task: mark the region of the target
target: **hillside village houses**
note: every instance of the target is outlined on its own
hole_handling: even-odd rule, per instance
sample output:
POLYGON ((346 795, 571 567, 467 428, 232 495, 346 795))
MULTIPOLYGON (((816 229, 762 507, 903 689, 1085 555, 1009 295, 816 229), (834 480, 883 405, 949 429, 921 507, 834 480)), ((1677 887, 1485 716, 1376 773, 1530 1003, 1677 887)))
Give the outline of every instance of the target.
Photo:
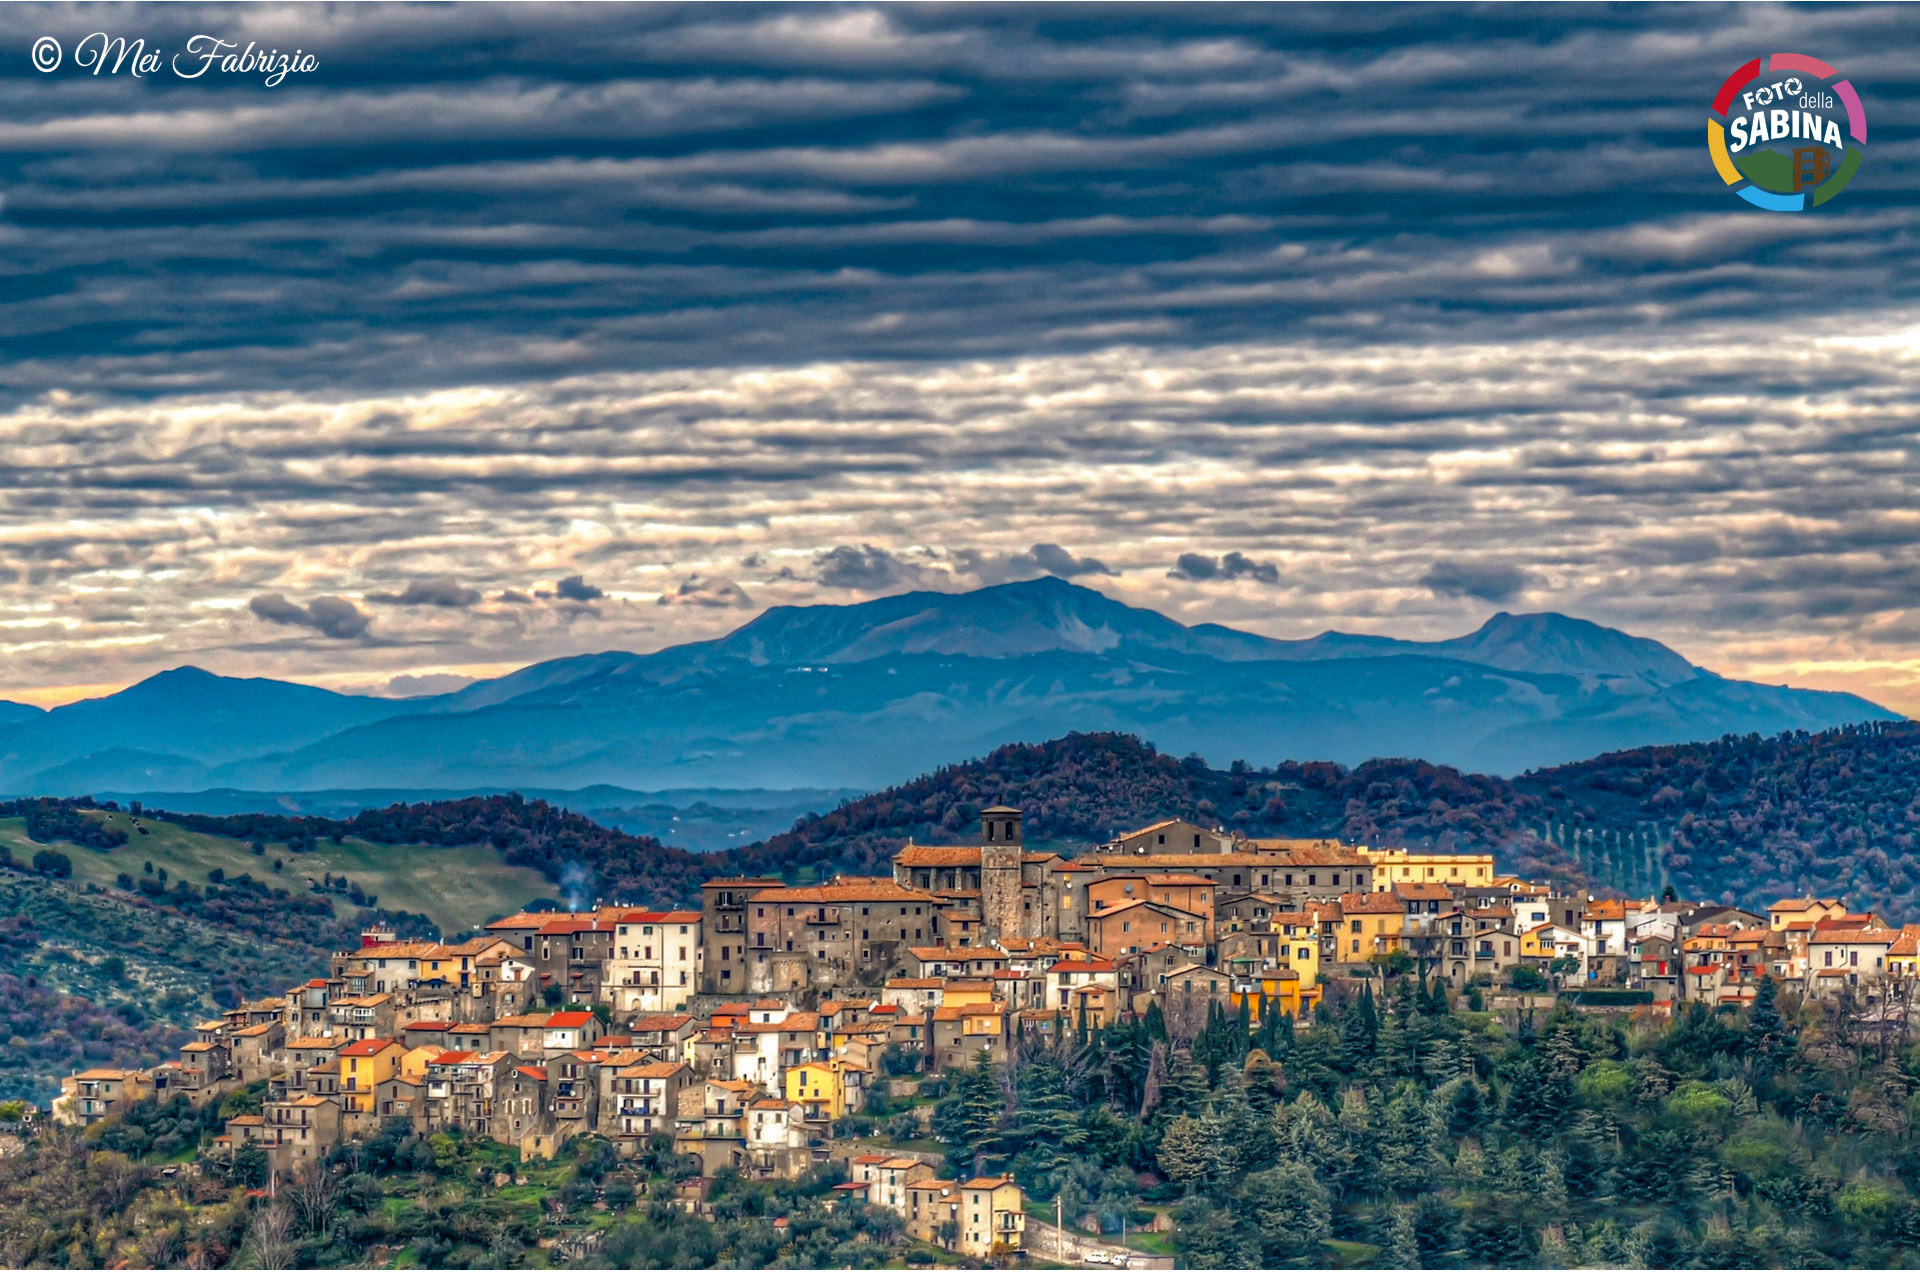
MULTIPOLYGON (((1690 902, 1574 897, 1496 871, 1492 855, 1358 847, 1327 840, 1253 839, 1175 819, 1144 827, 1074 856, 1026 846, 1019 809, 988 807, 973 846, 904 845, 890 875, 798 884, 774 878, 712 879, 697 911, 602 905, 590 911, 517 913, 460 942, 402 941, 373 929, 318 976, 276 998, 242 1004, 201 1025, 177 1058, 147 1072, 96 1068, 66 1078, 54 1118, 89 1125, 150 1097, 213 1101, 245 1084, 264 1083, 263 1111, 230 1121, 220 1150, 257 1146, 280 1174, 396 1117, 423 1131, 454 1129, 548 1156, 574 1135, 601 1134, 626 1154, 663 1135, 710 1173, 726 1167, 759 1177, 795 1177, 833 1152, 834 1127, 903 1070, 935 1071, 1009 1057, 1023 1038, 1104 1026, 1160 1006, 1171 1020, 1200 1021, 1213 1004, 1250 1015, 1312 1012, 1331 985, 1391 967, 1467 984, 1508 986, 1530 968, 1532 985, 1581 990, 1576 1005, 1667 1011, 1678 1001, 1741 1004, 1770 973, 1817 995, 1849 989, 1868 998, 1920 972, 1920 926, 1896 927, 1830 899, 1779 900, 1765 914, 1690 902)), ((1025 1224, 1018 1187, 1007 1179, 942 1180, 918 1158, 854 1157, 847 1192, 896 1210, 913 1233, 969 1254, 1020 1246, 1025 1224)))

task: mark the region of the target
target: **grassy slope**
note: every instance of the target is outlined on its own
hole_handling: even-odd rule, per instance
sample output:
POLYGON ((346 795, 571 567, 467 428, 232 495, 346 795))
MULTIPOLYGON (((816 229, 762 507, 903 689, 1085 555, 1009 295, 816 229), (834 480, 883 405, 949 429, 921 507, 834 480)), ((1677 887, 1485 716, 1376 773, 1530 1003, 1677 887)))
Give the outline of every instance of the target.
MULTIPOLYGON (((138 834, 128 813, 88 812, 83 815, 130 832, 128 843, 110 853, 73 845, 60 845, 74 863, 74 882, 111 887, 121 871, 140 878, 146 861, 196 885, 204 885, 209 871, 219 867, 230 877, 246 873, 263 880, 273 880, 272 861, 277 856, 286 862, 276 884, 297 890, 308 880, 319 882, 326 874, 346 875, 387 908, 425 914, 450 933, 519 909, 531 899, 555 895, 553 885, 535 870, 505 864, 490 846, 435 847, 416 845, 375 845, 350 839, 340 845, 323 840, 316 851, 295 856, 282 845, 268 844, 265 858, 253 856, 246 842, 187 830, 170 823, 139 819, 148 834, 138 834)), ((11 848, 17 860, 29 860, 41 846, 27 840, 21 819, 0 819, 0 841, 11 848)), ((344 896, 336 900, 335 911, 344 915, 352 909, 344 896)))

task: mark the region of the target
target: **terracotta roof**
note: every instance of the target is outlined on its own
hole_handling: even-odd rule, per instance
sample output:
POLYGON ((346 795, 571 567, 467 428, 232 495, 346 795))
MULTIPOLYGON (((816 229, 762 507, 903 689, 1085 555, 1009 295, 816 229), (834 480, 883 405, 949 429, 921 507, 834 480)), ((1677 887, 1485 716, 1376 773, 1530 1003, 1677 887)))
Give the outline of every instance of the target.
POLYGON ((629 1026, 629 1032, 636 1035, 643 1032, 674 1032, 695 1020, 691 1014, 656 1014, 636 1018, 629 1026))
POLYGON ((565 918, 553 920, 537 929, 537 934, 543 936, 575 935, 585 932, 611 931, 611 927, 596 918, 565 918))
POLYGON ((536 1066, 517 1066, 515 1071, 533 1080, 543 1082, 548 1080, 547 1069, 536 1066))
POLYGON ((1899 934, 1889 929, 1870 929, 1862 927, 1847 927, 1815 932, 1809 943, 1816 945, 1843 944, 1881 944, 1890 946, 1898 940, 1899 934))
POLYGON ((500 919, 486 925, 488 931, 503 930, 511 930, 538 929, 556 918, 556 912, 523 912, 500 919))
POLYGON ((1368 914, 1403 914, 1402 902, 1391 894, 1383 892, 1343 893, 1338 902, 1343 915, 1368 914))
POLYGON ((1448 901, 1452 899, 1451 890, 1444 885, 1436 882, 1420 882, 1416 883, 1398 883, 1393 886, 1393 894, 1403 901, 1412 900, 1425 900, 1448 901))
POLYGON ((621 915, 619 921, 626 924, 648 924, 697 923, 702 919, 701 911, 674 910, 661 912, 647 911, 634 911, 621 915))
POLYGON ((819 903, 823 904, 868 901, 888 902, 931 901, 931 894, 899 885, 890 878, 869 878, 864 877, 838 880, 828 884, 804 887, 770 889, 754 898, 756 902, 781 903, 819 903))
POLYGON ((374 1038, 355 1042, 344 1048, 340 1054, 344 1057, 356 1057, 376 1055, 390 1047, 400 1046, 395 1040, 388 1038, 374 1038))
POLYGON ((1075 973, 1079 972, 1100 973, 1115 971, 1115 965, 1111 960, 1099 959, 1091 960, 1064 960, 1054 963, 1049 970, 1053 972, 1075 973))
POLYGON ((1182 819, 1163 819, 1136 830, 1122 833, 1116 836, 1115 841, 1135 838, 1150 833, 1156 832, 1166 827, 1182 824, 1182 819))
POLYGON ((643 1078, 666 1078, 688 1068, 685 1064, 674 1062, 662 1062, 656 1061, 619 1069, 616 1076, 643 1078))
POLYGON ((951 868, 978 867, 981 863, 981 847, 938 846, 910 844, 897 852, 893 859, 896 864, 908 868, 951 868))
POLYGON ((1307 841, 1284 839, 1251 839, 1245 842, 1260 855, 1284 854, 1294 865, 1309 866, 1369 866, 1371 862, 1355 848, 1328 841, 1307 841))
POLYGON ((439 955, 442 948, 438 943, 427 941, 406 941, 374 944, 350 952, 353 959, 375 958, 380 959, 403 958, 414 959, 439 955))
POLYGON ((1011 1179, 1007 1177, 980 1177, 961 1184, 964 1189, 996 1189, 1012 1183, 1011 1179))
POLYGON ((585 1027, 593 1018, 592 1011, 556 1012, 546 1020, 546 1028, 552 1029, 585 1027))

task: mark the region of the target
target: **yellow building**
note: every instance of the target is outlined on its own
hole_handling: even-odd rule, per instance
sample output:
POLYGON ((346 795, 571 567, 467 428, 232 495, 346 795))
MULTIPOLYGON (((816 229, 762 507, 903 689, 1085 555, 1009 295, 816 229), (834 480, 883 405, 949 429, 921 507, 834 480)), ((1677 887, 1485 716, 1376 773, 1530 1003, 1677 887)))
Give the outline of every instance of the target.
POLYGON ((1375 891, 1390 891, 1396 883, 1438 883, 1450 886, 1490 887, 1494 877, 1494 855, 1490 853, 1453 853, 1423 852, 1401 848, 1377 849, 1362 847, 1359 851, 1373 867, 1372 886, 1375 891))
POLYGON ((1846 912, 1844 904, 1838 899, 1807 898, 1790 898, 1775 902, 1768 907, 1771 930, 1779 931, 1796 922, 1816 923, 1820 921, 1841 918, 1846 912))
POLYGON ((959 1252, 981 1259, 1021 1249, 1023 1245, 1025 1217, 1022 1190, 1008 1177, 981 1177, 961 1184, 961 1212, 959 1218, 959 1252))
POLYGON ((786 1096, 789 1102, 803 1105, 803 1117, 810 1121, 839 1121, 848 1113, 845 1077, 839 1063, 814 1061, 791 1067, 785 1073, 786 1096))
POLYGON ((991 1004, 994 1000, 993 981, 986 979, 950 978, 945 983, 939 1005, 945 1007, 960 1007, 991 1004))
POLYGON ((1318 916, 1309 912, 1282 912, 1271 915, 1270 924, 1277 938, 1275 956, 1280 967, 1298 974, 1301 991, 1316 988, 1316 1002, 1319 977, 1320 947, 1320 922, 1318 916))
POLYGON ((1229 1010, 1237 1012, 1243 1000, 1247 1002, 1251 1023, 1258 1025, 1261 1007, 1300 1019, 1307 1013, 1317 1009, 1323 992, 1319 986, 1307 984, 1299 974, 1284 968, 1253 972, 1244 977, 1231 968, 1234 989, 1229 998, 1229 1010))
POLYGON ((421 1044, 405 1051, 399 1062, 399 1076, 416 1081, 424 1081, 428 1066, 440 1055, 446 1053, 449 1049, 436 1044, 421 1044))
POLYGON ((1400 947, 1405 915, 1401 902, 1392 894, 1379 892, 1343 894, 1339 900, 1340 918, 1336 926, 1336 961, 1353 964, 1365 962, 1377 955, 1387 954, 1400 947))
POLYGON ((1902 927, 1899 936, 1887 951, 1887 969, 1890 976, 1902 979, 1912 979, 1920 974, 1920 924, 1907 924, 1902 927))
POLYGON ((400 1073, 403 1060, 410 1053, 396 1040, 375 1038, 352 1043, 341 1050, 339 1058, 340 1090, 345 1112, 371 1114, 376 1111, 377 1087, 400 1073))

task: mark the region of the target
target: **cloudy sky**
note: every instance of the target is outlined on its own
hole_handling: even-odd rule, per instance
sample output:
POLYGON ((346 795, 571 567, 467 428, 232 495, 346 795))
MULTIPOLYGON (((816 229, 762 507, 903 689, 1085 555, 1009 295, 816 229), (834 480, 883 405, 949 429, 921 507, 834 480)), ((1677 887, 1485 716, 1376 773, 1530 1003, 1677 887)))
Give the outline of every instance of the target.
POLYGON ((1176 615, 1295 637, 1331 628, 1445 637, 1503 610, 1558 610, 1630 628, 1729 674, 1851 690, 1920 711, 1920 265, 1913 8, 823 7, 38 7, 0 7, 0 697, 51 705, 179 665, 402 694, 581 650, 653 648, 730 629, 761 608, 1059 574, 1176 615), (1808 52, 1842 68, 1866 100, 1871 154, 1849 191, 1814 215, 1763 214, 1725 191, 1703 146, 1707 104, 1735 66, 1772 51, 1808 52), (318 69, 269 89, 254 75, 90 75, 72 65, 76 44, 98 30, 176 53, 197 33, 314 53, 318 69), (63 66, 40 74, 28 50, 43 35, 62 43, 63 66))

